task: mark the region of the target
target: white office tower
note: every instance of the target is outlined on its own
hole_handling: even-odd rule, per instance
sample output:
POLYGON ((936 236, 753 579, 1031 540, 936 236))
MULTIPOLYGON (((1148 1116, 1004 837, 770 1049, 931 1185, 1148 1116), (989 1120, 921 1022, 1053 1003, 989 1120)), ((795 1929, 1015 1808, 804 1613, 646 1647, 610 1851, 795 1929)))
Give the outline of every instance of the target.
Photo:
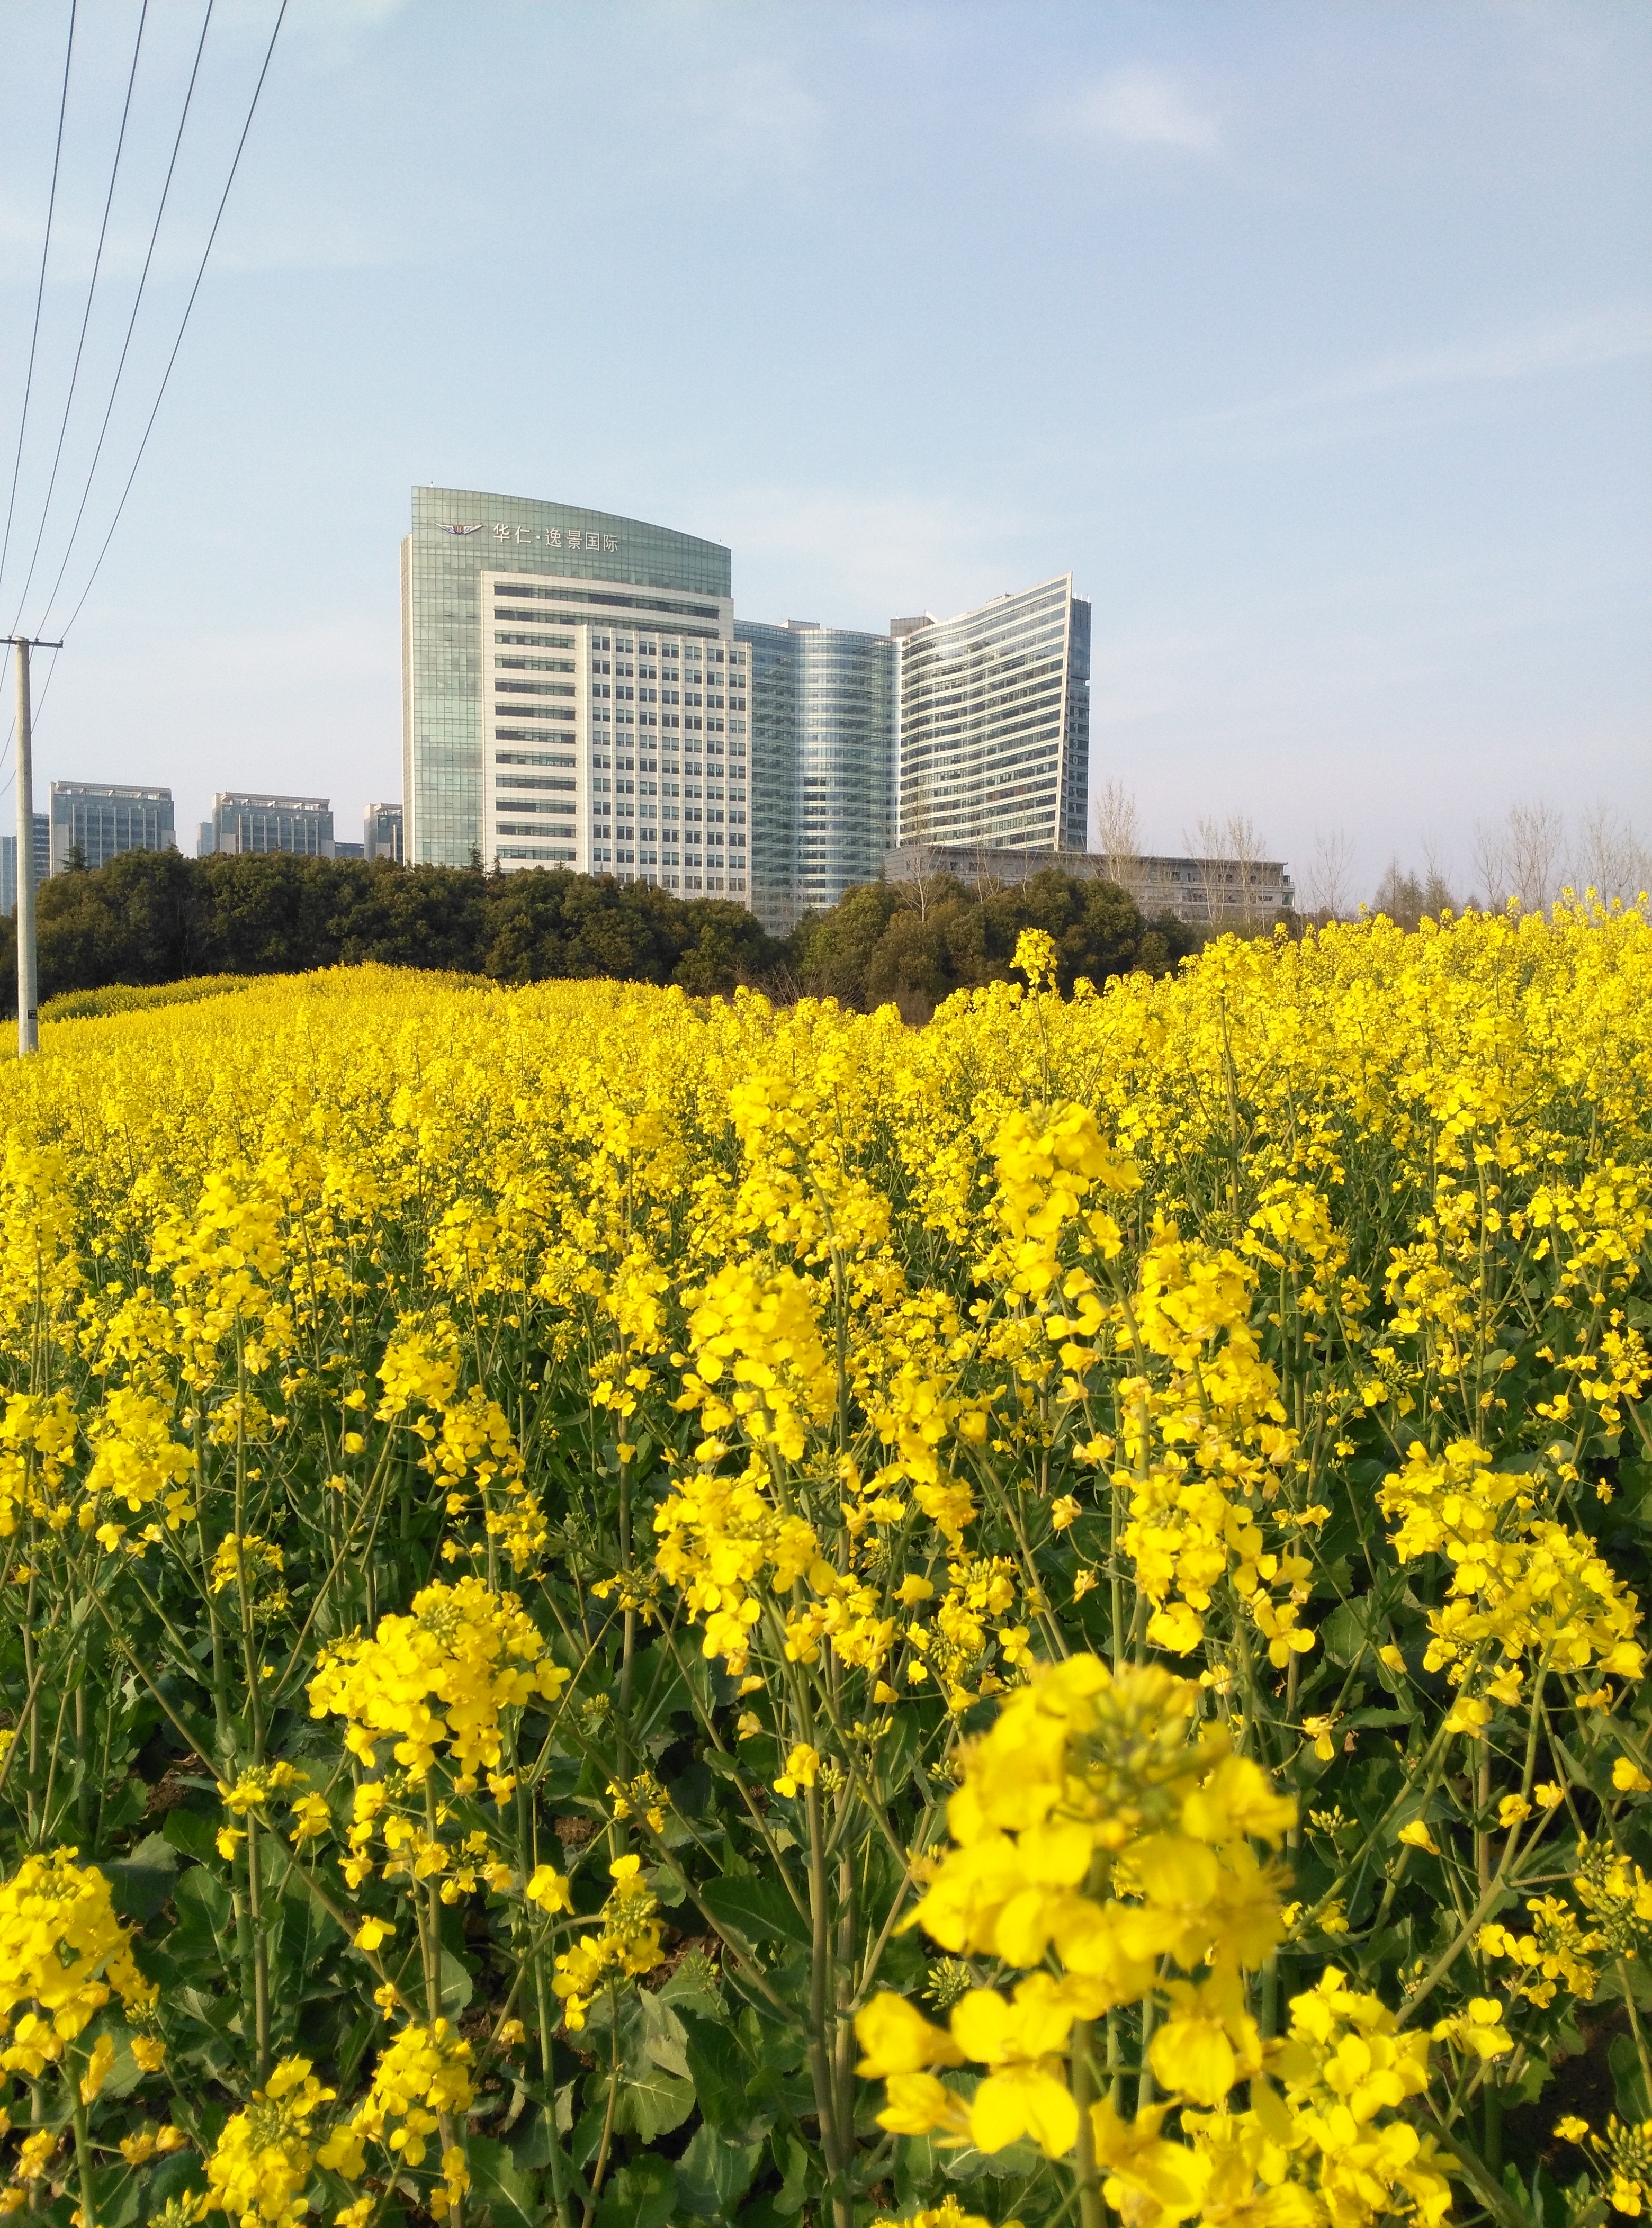
POLYGON ((727 548, 611 514, 462 490, 414 489, 413 529, 403 546, 404 798, 407 861, 520 870, 541 866, 647 881, 688 897, 722 896, 748 906, 752 801, 748 772, 748 651, 735 642, 727 548))

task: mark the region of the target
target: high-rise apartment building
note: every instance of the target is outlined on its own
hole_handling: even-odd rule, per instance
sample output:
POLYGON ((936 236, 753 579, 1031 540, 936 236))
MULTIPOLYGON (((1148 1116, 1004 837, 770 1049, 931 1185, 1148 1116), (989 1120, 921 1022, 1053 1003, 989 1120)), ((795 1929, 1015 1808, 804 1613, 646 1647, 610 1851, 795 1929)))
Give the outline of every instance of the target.
POLYGON ((368 861, 382 858, 400 863, 403 859, 403 814, 400 803, 369 803, 364 809, 363 822, 362 854, 368 861))
POLYGON ((749 651, 734 639, 728 550, 720 545, 624 517, 568 506, 461 490, 414 488, 412 530, 403 545, 404 803, 408 861, 515 869, 544 866, 650 881, 688 896, 717 895, 750 904, 749 651))
MULTIPOLYGON (((0 838, 0 917, 9 916, 15 911, 17 900, 16 858, 17 844, 14 833, 0 838)), ((36 813, 33 816, 33 861, 35 887, 49 874, 50 851, 50 819, 48 814, 36 813)))
POLYGON ((802 912, 821 912, 836 904, 847 888, 878 879, 892 836, 896 733, 895 645, 891 637, 792 620, 783 626, 736 622, 734 635, 752 653, 752 787, 761 805, 752 845, 752 909, 772 933, 788 931, 802 912))
POLYGON ((173 801, 170 788, 93 783, 52 782, 49 802, 49 861, 52 874, 62 873, 75 853, 88 869, 96 869, 119 854, 134 849, 157 850, 176 848, 173 801))
POLYGON ((215 796, 212 822, 202 825, 203 848, 227 854, 283 854, 328 857, 335 855, 333 816, 329 799, 246 792, 219 792, 215 796))
POLYGON ((896 620, 900 656, 898 827, 900 845, 1083 850, 1087 834, 1090 605, 1073 597, 1070 573, 944 621, 896 620))

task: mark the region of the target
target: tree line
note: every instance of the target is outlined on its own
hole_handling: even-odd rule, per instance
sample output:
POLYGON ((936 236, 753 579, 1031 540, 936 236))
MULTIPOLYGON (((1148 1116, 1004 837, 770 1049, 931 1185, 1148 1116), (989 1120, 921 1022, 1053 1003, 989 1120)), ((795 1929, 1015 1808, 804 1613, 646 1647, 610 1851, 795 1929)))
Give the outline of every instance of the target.
MULTIPOLYGON (((131 851, 95 871, 66 872, 42 883, 37 895, 40 995, 159 984, 214 974, 259 975, 372 962, 478 974, 504 983, 600 977, 678 985, 694 996, 726 995, 745 983, 781 998, 822 995, 863 1010, 893 1001, 909 1020, 922 1021, 950 991, 1005 977, 1021 929, 1043 927, 1056 939, 1066 984, 1082 975, 1097 981, 1137 968, 1162 973, 1199 943, 1199 933, 1168 916, 1149 924, 1122 888, 1048 869, 1017 887, 980 892, 942 875, 913 887, 879 883, 851 890, 831 911, 806 918, 789 937, 771 937, 743 906, 716 900, 683 900, 649 885, 539 870, 515 874, 274 855, 185 856, 176 852, 131 851)), ((0 922, 0 981, 10 994, 15 983, 15 915, 0 922)))

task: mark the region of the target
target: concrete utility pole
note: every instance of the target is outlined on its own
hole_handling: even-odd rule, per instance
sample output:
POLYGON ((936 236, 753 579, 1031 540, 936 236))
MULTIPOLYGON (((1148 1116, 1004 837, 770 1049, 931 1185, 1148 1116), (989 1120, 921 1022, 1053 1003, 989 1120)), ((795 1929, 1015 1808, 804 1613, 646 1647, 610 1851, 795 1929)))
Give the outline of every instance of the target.
POLYGON ((16 658, 16 876, 17 1049, 19 1058, 38 1052, 38 1002, 34 862, 34 822, 32 785, 32 739, 29 655, 32 646, 61 649, 61 643, 48 643, 21 637, 10 638, 16 658))

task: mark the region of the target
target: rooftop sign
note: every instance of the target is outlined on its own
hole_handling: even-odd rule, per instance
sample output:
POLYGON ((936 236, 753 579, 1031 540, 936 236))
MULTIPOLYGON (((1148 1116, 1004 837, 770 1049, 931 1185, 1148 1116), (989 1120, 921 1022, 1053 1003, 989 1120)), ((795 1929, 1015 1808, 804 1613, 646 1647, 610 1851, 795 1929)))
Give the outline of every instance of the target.
MULTIPOLYGON (((515 546, 524 545, 612 554, 619 549, 618 535, 554 528, 539 530, 492 522, 490 530, 496 542, 515 546)), ((490 522, 477 522, 473 523, 439 522, 439 529, 453 536, 467 536, 482 532, 490 522)))

